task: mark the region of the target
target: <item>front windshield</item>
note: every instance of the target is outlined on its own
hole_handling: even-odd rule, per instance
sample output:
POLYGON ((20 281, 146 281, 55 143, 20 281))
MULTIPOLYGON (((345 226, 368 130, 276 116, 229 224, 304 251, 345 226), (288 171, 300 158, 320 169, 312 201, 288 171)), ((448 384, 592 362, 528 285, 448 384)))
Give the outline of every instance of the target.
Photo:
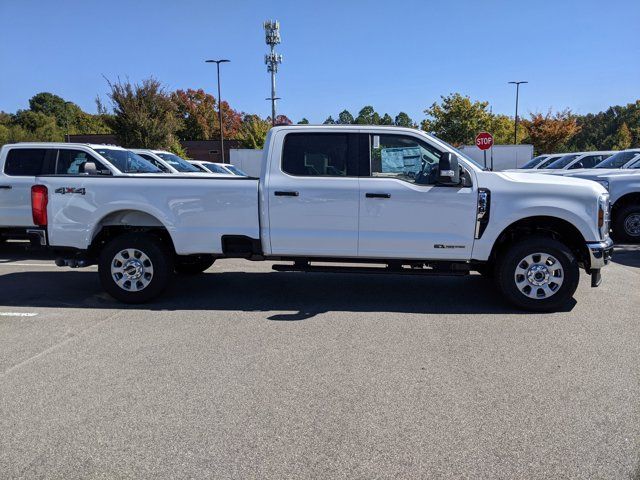
POLYGON ((530 160, 520 167, 518 168, 523 169, 533 169, 536 165, 542 161, 547 158, 547 155, 541 155, 536 157, 535 157, 530 160))
POLYGON ((607 159, 598 164, 593 168, 599 169, 603 169, 607 168, 612 169, 620 168, 630 161, 636 156, 640 155, 640 152, 621 151, 611 156, 607 159))
POLYGON ((162 173, 161 170, 156 167, 146 160, 135 153, 127 150, 121 150, 106 148, 98 148, 94 150, 105 158, 119 170, 124 173, 162 173))
POLYGON ((179 172, 199 172, 199 170, 194 166, 187 161, 178 156, 174 154, 168 153, 156 153, 160 157, 179 172))
POLYGON ((561 169, 565 167, 580 155, 578 154, 569 154, 565 155, 554 161, 544 168, 551 169, 561 169))
POLYGON ((543 161, 541 164, 536 167, 536 169, 544 169, 546 168, 552 163, 556 160, 557 160, 562 157, 560 156, 552 156, 543 161))
POLYGON ((207 170, 208 169, 211 173, 222 174, 229 174, 229 172, 227 171, 222 167, 213 163, 207 162, 203 164, 207 170))
POLYGON ((233 165, 225 165, 225 168, 230 171, 234 174, 240 176, 249 176, 246 173, 233 165))
POLYGON ((629 166, 626 168, 631 169, 640 169, 640 158, 637 160, 629 166))

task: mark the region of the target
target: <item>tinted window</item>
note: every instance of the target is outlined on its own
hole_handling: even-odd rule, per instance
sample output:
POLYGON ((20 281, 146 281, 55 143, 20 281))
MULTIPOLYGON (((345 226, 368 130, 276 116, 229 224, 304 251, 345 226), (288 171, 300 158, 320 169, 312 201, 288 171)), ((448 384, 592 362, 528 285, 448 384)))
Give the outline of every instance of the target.
POLYGON ((589 155, 582 158, 578 161, 569 167, 570 169, 587 168, 592 168, 598 163, 602 161, 604 157, 603 155, 589 155))
POLYGON ((162 171, 166 173, 169 172, 169 168, 164 165, 159 161, 150 155, 141 153, 138 153, 138 155, 148 161, 153 165, 162 171))
POLYGON ((299 176, 357 176, 357 170, 356 166, 357 158, 356 148, 357 136, 348 134, 332 133, 290 133, 285 138, 282 160, 282 170, 289 174, 299 176), (355 141, 349 142, 350 136, 355 141))
POLYGON ((563 156, 549 164, 543 168, 554 169, 561 169, 567 166, 571 162, 579 156, 578 154, 569 154, 563 156))
POLYGON ((534 168, 538 169, 542 169, 546 168, 557 159, 561 158, 561 156, 552 156, 545 160, 539 165, 536 167, 534 168))
POLYGON ((19 149, 11 149, 8 153, 5 165, 5 172, 7 175, 20 176, 34 176, 43 174, 49 172, 45 172, 45 158, 48 151, 56 152, 55 150, 39 149, 19 149))
POLYGON ((234 174, 238 176, 249 176, 246 173, 233 165, 226 165, 226 168, 232 172, 234 174))
POLYGON ((531 169, 535 167, 536 165, 548 157, 546 156, 537 156, 539 157, 535 157, 527 162, 519 168, 522 169, 531 169))
POLYGON ((622 151, 613 155, 607 159, 597 165, 596 168, 620 168, 640 153, 636 151, 622 151))
POLYGON ((189 162, 174 154, 166 153, 157 153, 158 156, 168 163, 179 172, 198 172, 198 169, 191 164, 189 162))
POLYGON ((87 161, 92 162, 96 164, 97 169, 101 170, 106 168, 92 156, 84 151, 67 149, 59 149, 55 170, 55 174, 62 174, 77 175, 85 172, 84 168, 87 161))
POLYGON ((124 173, 160 173, 160 170, 149 162, 133 152, 126 150, 121 150, 105 148, 97 148, 96 151, 114 165, 119 170, 124 173))
POLYGON ((371 176, 380 177, 395 178, 413 183, 428 184, 435 183, 437 169, 441 152, 426 143, 410 136, 382 134, 383 135, 371 135, 371 176))
POLYGON ((202 164, 208 169, 208 171, 212 173, 223 174, 229 174, 229 172, 227 171, 222 167, 213 163, 206 163, 202 164))

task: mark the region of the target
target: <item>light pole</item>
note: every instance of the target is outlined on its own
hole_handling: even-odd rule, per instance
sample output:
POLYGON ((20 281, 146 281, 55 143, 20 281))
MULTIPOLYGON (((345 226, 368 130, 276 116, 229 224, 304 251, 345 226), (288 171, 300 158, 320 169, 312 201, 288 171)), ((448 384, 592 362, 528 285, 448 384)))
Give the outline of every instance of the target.
POLYGON ((272 112, 271 117, 272 125, 275 125, 276 117, 276 101, 281 98, 276 96, 275 76, 278 71, 278 66, 282 61, 283 58, 281 54, 275 53, 275 46, 280 44, 281 40, 279 28, 280 28, 279 22, 277 20, 273 21, 269 20, 263 23, 265 34, 265 42, 270 48, 270 53, 265 55, 265 62, 268 71, 271 75, 271 97, 266 99, 271 101, 271 108, 272 112))
POLYGON ((73 104, 73 102, 69 101, 65 101, 65 132, 66 130, 65 139, 65 143, 69 143, 70 139, 69 126, 69 111, 68 106, 73 104))
POLYGON ((529 82, 527 81, 510 81, 509 84, 515 84, 516 86, 516 102, 515 111, 514 134, 514 145, 518 144, 517 143, 517 138, 518 116, 518 108, 519 92, 519 88, 520 84, 525 84, 529 82))
POLYGON ((219 109, 218 113, 219 121, 220 132, 221 152, 222 163, 225 163, 224 141, 223 130, 222 105, 221 93, 220 76, 220 63, 227 63, 231 61, 227 59, 221 59, 219 60, 206 60, 206 63, 216 63, 217 68, 218 94, 219 109))

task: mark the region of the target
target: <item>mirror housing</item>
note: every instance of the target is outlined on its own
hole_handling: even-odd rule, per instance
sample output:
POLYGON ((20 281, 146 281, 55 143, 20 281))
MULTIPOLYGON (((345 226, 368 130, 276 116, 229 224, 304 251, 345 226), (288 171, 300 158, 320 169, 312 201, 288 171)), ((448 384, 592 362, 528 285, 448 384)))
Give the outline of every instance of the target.
POLYGON ((84 173, 87 175, 96 175, 98 174, 97 167, 95 163, 95 162, 88 161, 84 163, 84 173))
POLYGON ((443 152, 440 156, 437 182, 440 184, 456 186, 460 184, 460 169, 457 155, 450 152, 443 152))

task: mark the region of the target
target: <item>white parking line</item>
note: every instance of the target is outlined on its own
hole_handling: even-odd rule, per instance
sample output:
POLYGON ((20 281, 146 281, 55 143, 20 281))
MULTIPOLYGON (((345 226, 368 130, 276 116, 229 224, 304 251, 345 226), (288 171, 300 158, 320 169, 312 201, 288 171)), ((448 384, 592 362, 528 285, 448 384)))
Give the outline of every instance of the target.
POLYGON ((37 314, 39 313, 27 312, 0 312, 0 316, 9 317, 31 317, 39 315, 37 314))

